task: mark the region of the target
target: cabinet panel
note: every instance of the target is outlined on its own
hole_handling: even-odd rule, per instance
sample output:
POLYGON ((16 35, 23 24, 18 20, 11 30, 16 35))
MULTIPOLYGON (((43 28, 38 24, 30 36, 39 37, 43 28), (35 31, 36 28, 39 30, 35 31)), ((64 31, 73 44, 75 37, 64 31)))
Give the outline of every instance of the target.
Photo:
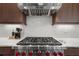
POLYGON ((73 20, 72 18, 73 22, 79 22, 79 3, 73 3, 73 20))
POLYGON ((68 47, 65 51, 64 49, 65 56, 79 56, 79 48, 75 47, 68 47))
POLYGON ((23 16, 21 12, 17 6, 17 4, 15 3, 0 3, 0 23, 23 23, 24 19, 23 21, 23 16))
POLYGON ((55 23, 56 17, 57 15, 56 11, 53 15, 52 13, 52 25, 56 24, 55 23))
POLYGON ((60 23, 68 22, 72 22, 73 13, 72 8, 72 3, 65 3, 63 4, 62 5, 62 6, 58 12, 56 20, 56 22, 62 22, 60 23))
POLYGON ((79 24, 79 3, 64 3, 58 12, 56 19, 56 23, 60 23, 63 24, 61 23, 66 24, 64 23, 69 24, 79 24))
POLYGON ((0 56, 14 56, 14 54, 15 50, 10 47, 6 46, 7 47, 0 47, 0 56))

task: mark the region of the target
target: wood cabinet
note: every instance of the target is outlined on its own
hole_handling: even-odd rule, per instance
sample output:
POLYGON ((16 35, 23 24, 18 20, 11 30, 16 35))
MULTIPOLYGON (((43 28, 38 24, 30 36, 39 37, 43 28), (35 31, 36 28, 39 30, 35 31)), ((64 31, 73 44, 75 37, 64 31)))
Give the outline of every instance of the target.
POLYGON ((63 23, 70 24, 75 24, 79 23, 79 4, 77 3, 63 3, 61 8, 60 9, 57 13, 56 19, 55 21, 56 23, 60 23, 63 24, 61 23, 65 24, 63 23))
POLYGON ((68 47, 68 48, 64 50, 65 57, 66 56, 79 56, 79 47, 68 47))
POLYGON ((72 18, 73 22, 75 22, 79 23, 79 3, 73 3, 72 7, 73 5, 73 18, 72 16, 73 20, 72 18))
POLYGON ((15 50, 10 47, 6 46, 7 47, 0 47, 0 56, 14 56, 15 50))
POLYGON ((0 25, 1 23, 4 24, 20 24, 24 23, 26 19, 24 18, 23 13, 18 9, 20 8, 18 8, 16 3, 0 3, 0 25))
POLYGON ((53 15, 52 13, 52 25, 56 24, 55 23, 56 17, 57 15, 56 11, 53 15))

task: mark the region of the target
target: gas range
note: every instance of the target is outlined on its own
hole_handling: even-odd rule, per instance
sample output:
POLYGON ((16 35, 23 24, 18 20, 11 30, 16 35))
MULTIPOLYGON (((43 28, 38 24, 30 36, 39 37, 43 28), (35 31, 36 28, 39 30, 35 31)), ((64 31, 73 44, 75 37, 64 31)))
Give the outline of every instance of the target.
POLYGON ((64 55, 64 51, 62 47, 62 43, 61 43, 52 37, 27 37, 25 38, 16 44, 19 46, 15 49, 15 55, 18 56, 63 56, 64 55))
POLYGON ((51 37, 27 37, 18 43, 16 44, 19 45, 56 45, 54 46, 58 45, 62 45, 60 42, 55 39, 51 37))

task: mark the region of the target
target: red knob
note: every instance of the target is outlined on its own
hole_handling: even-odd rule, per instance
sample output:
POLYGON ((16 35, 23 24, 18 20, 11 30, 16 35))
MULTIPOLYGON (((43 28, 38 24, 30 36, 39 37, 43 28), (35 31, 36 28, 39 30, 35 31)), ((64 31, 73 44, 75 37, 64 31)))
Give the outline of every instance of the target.
POLYGON ((32 56, 33 54, 33 52, 31 50, 29 53, 29 56, 32 56))
POLYGON ((50 56, 50 52, 46 52, 46 56, 50 56))
POLYGON ((18 52, 16 52, 15 55, 18 56, 21 54, 18 52))
POLYGON ((22 56, 26 56, 26 52, 22 52, 22 56))
POLYGON ((42 55, 41 51, 38 51, 37 55, 38 53, 38 56, 40 56, 42 55))
POLYGON ((55 52, 53 52, 53 56, 57 56, 57 53, 55 52))
POLYGON ((59 57, 60 56, 61 56, 65 55, 61 52, 58 52, 59 57))

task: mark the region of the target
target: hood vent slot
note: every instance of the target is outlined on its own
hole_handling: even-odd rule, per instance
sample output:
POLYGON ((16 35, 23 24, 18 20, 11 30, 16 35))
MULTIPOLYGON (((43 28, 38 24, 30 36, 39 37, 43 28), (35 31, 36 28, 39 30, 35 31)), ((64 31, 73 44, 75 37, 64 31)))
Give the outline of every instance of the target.
POLYGON ((39 16, 44 15, 48 15, 48 13, 49 9, 30 9, 31 15, 35 15, 33 16, 38 15, 39 16))

